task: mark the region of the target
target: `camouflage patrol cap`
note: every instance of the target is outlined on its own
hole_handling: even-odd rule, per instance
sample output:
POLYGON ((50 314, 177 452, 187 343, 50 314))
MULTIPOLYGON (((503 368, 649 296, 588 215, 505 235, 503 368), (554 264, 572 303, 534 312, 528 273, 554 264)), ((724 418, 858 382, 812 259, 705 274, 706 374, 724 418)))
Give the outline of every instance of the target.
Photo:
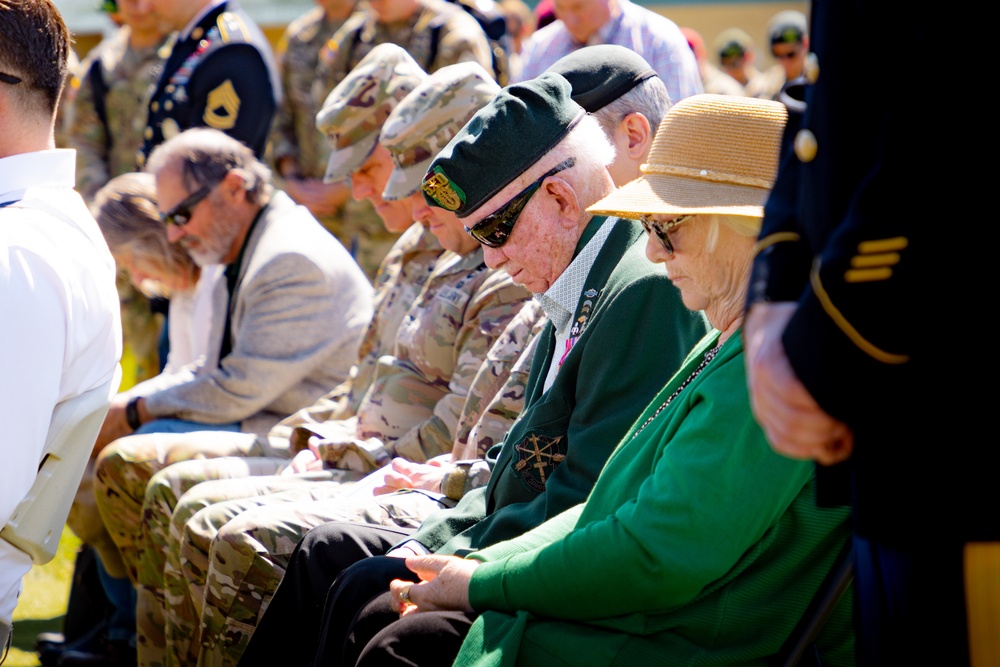
POLYGON ((713 46, 715 52, 721 61, 731 58, 740 58, 746 55, 746 53, 754 50, 754 46, 752 38, 743 30, 737 27, 732 27, 724 30, 718 34, 714 41, 713 46))
POLYGON ((787 43, 801 43, 806 35, 808 22, 805 13, 793 10, 786 10, 775 14, 768 23, 767 32, 770 44, 787 43))
POLYGON ((324 179, 327 183, 342 180, 358 169, 375 148, 382 125, 395 106, 427 76, 417 63, 403 48, 391 43, 384 43, 375 47, 328 95, 316 117, 316 127, 327 137, 332 149, 324 179))
POLYGON ((383 126, 379 140, 390 152, 395 166, 382 195, 385 200, 400 200, 419 190, 424 175, 430 162, 448 143, 474 114, 494 97, 500 88, 489 73, 476 62, 463 62, 439 69, 422 82, 394 108, 383 126))
POLYGON ((466 217, 494 196, 554 148, 586 114, 585 110, 571 99, 571 86, 565 78, 555 72, 546 72, 533 79, 505 87, 468 122, 432 162, 421 186, 428 204, 452 211, 460 218, 466 217))

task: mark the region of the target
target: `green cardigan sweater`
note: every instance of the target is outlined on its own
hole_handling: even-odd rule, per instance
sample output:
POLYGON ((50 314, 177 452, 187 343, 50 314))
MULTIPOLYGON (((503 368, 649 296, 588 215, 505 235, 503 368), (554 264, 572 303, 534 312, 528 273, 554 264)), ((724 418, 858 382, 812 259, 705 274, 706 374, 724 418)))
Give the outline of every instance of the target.
MULTIPOLYGON (((489 547, 469 556, 485 562, 473 574, 470 591, 472 607, 483 612, 474 624, 455 665, 516 665, 714 665, 765 664, 766 657, 778 651, 809 603, 848 537, 848 510, 816 508, 812 465, 774 454, 752 416, 747 393, 741 333, 734 334, 698 376, 636 437, 631 436, 693 371, 719 336, 716 331, 697 346, 682 368, 650 404, 611 457, 587 501, 518 538, 489 547)), ((852 664, 851 596, 847 595, 827 624, 820 645, 826 665, 852 664)))

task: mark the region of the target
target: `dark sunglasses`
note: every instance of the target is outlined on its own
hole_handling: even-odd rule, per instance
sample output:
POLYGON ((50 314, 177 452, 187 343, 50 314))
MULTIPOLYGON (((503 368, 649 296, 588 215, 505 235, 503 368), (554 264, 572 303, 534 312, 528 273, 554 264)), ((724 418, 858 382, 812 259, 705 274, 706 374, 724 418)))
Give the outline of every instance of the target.
POLYGON ((493 248, 501 247, 506 243, 518 218, 533 195, 540 187, 544 180, 563 170, 573 167, 575 163, 575 158, 569 157, 545 173, 493 213, 487 216, 471 228, 465 227, 466 231, 481 244, 493 248))
POLYGON ((796 49, 790 52, 780 54, 772 51, 773 57, 779 60, 788 60, 792 59, 796 57, 800 54, 800 49, 796 49))
POLYGON ((191 210, 199 203, 210 193, 214 186, 204 186, 189 196, 168 212, 160 212, 159 217, 162 222, 180 227, 182 227, 189 222, 191 215, 191 210))
POLYGON ((652 219, 651 215, 644 214, 639 216, 639 220, 647 233, 656 236, 670 255, 674 255, 674 248, 669 236, 669 231, 693 216, 691 215, 684 215, 667 222, 658 222, 652 219))

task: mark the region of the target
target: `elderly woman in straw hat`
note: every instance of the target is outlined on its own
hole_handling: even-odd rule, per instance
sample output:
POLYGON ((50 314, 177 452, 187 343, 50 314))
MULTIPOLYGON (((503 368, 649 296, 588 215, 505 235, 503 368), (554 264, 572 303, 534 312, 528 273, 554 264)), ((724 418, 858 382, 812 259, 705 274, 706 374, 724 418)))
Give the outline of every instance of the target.
MULTIPOLYGON (((703 310, 715 329, 692 350, 684 365, 653 400, 612 455, 586 503, 561 514, 524 535, 465 556, 413 556, 406 561, 422 582, 393 581, 388 596, 401 617, 376 632, 367 631, 365 609, 356 617, 355 640, 366 643, 357 664, 444 664, 457 654, 456 665, 603 665, 762 664, 779 652, 848 538, 846 510, 815 507, 813 466, 774 454, 752 415, 748 401, 740 330, 752 256, 764 201, 774 180, 786 111, 782 104, 747 98, 699 94, 675 104, 661 124, 641 177, 591 207, 590 211, 641 219, 650 234, 646 256, 664 265, 688 308, 703 310), (433 636, 433 652, 420 652, 428 637, 433 636)), ((845 599, 832 615, 816 643, 826 665, 853 663, 850 600, 845 599)))

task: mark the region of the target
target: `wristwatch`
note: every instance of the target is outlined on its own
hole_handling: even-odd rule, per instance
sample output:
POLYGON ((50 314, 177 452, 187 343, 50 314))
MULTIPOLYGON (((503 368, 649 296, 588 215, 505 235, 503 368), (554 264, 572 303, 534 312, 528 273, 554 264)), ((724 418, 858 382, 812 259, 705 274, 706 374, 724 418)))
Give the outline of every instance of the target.
POLYGON ((133 396, 127 403, 125 409, 125 414, 126 420, 131 429, 134 431, 143 425, 139 415, 138 403, 142 396, 133 396))

